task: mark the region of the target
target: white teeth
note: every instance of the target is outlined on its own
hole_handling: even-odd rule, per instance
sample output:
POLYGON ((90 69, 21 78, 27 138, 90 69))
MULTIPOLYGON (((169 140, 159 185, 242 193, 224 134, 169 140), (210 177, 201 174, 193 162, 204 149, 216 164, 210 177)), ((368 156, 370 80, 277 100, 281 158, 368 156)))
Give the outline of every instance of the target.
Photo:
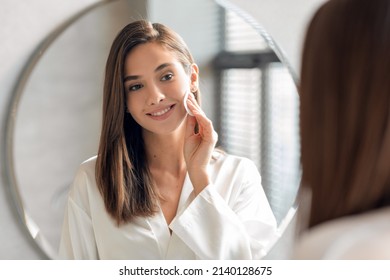
POLYGON ((150 114, 153 116, 160 116, 168 112, 171 108, 172 107, 169 107, 161 111, 153 113, 150 114))

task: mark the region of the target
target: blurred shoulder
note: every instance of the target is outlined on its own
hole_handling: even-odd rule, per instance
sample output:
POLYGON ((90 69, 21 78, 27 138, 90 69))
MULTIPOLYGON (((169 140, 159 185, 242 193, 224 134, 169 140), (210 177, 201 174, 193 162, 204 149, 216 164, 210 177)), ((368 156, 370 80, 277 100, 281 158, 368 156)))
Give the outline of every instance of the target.
POLYGON ((390 216, 390 207, 386 207, 381 209, 375 210, 362 214, 345 217, 326 222, 314 227, 303 234, 300 238, 295 249, 292 257, 295 259, 390 259, 390 223, 388 223, 390 216))

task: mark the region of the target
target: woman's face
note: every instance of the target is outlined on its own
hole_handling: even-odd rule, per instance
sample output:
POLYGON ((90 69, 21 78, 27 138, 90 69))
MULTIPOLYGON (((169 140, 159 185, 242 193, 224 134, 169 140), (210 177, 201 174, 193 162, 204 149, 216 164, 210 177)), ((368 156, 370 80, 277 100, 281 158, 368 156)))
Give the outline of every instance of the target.
POLYGON ((182 124, 186 117, 186 113, 183 102, 185 93, 190 90, 191 85, 196 85, 198 76, 198 69, 196 65, 192 65, 192 74, 189 75, 177 58, 174 53, 163 46, 155 42, 137 45, 127 56, 125 60, 124 79, 124 84, 126 92, 126 100, 128 110, 136 122, 149 132, 160 134, 165 134, 173 132, 182 124))

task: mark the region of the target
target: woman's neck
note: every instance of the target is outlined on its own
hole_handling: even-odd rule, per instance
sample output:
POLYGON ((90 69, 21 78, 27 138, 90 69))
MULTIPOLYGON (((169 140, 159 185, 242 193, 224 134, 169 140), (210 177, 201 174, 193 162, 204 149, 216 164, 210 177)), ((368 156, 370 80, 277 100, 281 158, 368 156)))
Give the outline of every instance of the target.
POLYGON ((179 130, 170 134, 164 135, 159 135, 152 133, 144 131, 143 135, 144 139, 147 161, 151 170, 158 170, 164 172, 168 172, 174 174, 180 174, 185 168, 185 162, 183 153, 184 139, 184 130, 179 130))

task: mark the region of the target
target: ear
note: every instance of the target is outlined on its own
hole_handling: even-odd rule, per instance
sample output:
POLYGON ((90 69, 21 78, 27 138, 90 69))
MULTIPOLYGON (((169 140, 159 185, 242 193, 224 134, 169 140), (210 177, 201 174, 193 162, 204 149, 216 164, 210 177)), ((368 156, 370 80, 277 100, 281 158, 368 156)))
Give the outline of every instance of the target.
POLYGON ((199 70, 198 66, 194 63, 192 64, 191 65, 191 70, 190 79, 191 83, 190 86, 192 92, 194 92, 198 90, 199 82, 199 70))

